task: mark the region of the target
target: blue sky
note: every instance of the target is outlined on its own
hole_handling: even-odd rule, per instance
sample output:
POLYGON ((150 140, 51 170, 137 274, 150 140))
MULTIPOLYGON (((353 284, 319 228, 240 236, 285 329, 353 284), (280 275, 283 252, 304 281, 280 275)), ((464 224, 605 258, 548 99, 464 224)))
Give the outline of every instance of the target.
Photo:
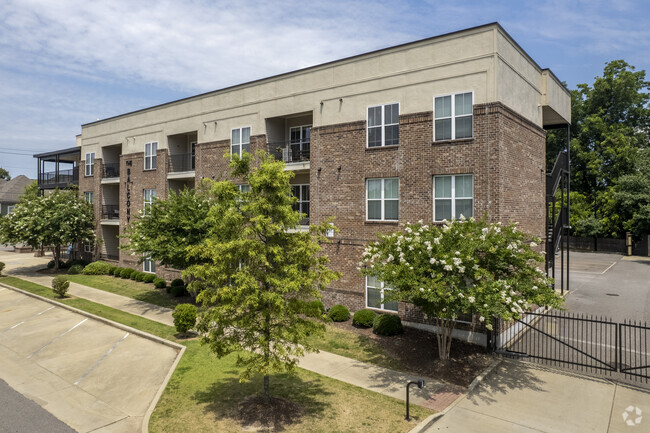
POLYGON ((131 0, 3 0, 0 6, 0 165, 13 175, 36 176, 36 163, 31 154, 74 146, 81 124, 223 87, 406 42, 498 21, 541 67, 548 67, 572 88, 601 74, 606 61, 622 58, 639 69, 650 70, 650 5, 644 0, 483 1, 479 0, 366 1, 346 0, 309 1, 131 0))

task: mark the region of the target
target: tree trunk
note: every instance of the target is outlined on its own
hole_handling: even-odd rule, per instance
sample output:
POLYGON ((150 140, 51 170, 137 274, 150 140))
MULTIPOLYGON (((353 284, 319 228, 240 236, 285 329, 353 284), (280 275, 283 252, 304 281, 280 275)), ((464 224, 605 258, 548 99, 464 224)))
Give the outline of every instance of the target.
POLYGON ((56 245, 53 250, 54 264, 54 268, 55 270, 59 270, 59 266, 60 250, 60 246, 58 245, 56 245))
POLYGON ((438 331, 436 335, 438 344, 439 359, 444 360, 449 360, 450 351, 452 340, 452 336, 453 330, 455 326, 455 321, 450 319, 436 318, 436 324, 438 331))
POLYGON ((271 401, 270 400, 270 394, 269 375, 265 375, 264 378, 264 397, 267 402, 271 401))
POLYGON ((271 345, 270 338, 270 324, 271 320, 270 313, 270 305, 267 305, 267 311, 265 319, 265 332, 266 342, 264 350, 265 362, 265 370, 267 373, 264 377, 264 397, 267 403, 270 402, 270 395, 269 376, 268 371, 269 373, 270 345, 271 345))

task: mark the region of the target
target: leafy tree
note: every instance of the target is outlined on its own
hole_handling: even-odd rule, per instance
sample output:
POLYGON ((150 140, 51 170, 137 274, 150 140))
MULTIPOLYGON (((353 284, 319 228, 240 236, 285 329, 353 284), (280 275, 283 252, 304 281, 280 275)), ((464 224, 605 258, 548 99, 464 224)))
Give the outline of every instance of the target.
POLYGON ((195 263, 182 274, 194 278, 190 285, 199 294, 197 298, 204 306, 196 329, 204 336, 203 341, 220 357, 236 351, 238 365, 244 367, 240 380, 248 380, 253 374, 262 374, 264 378, 264 396, 270 398, 269 378, 273 373, 292 373, 299 357, 315 349, 305 337, 323 332, 324 325, 312 317, 323 320, 324 316, 315 300, 320 299, 320 290, 339 275, 327 267, 329 259, 321 253, 319 242, 325 240, 325 233, 333 226, 328 222, 310 228, 308 232, 296 231, 302 215, 291 208, 296 199, 292 197, 290 183, 293 173, 284 169, 284 165, 261 151, 254 160, 246 153, 241 159, 234 156, 231 164, 232 176, 250 184, 250 191, 243 192, 231 181, 214 182, 210 189, 211 206, 206 219, 209 229, 207 237, 198 245, 190 247, 188 257, 195 263))
POLYGON ((8 171, 7 170, 0 167, 0 179, 3 179, 8 181, 11 180, 11 177, 8 171))
POLYGON ((385 299, 409 302, 419 307, 429 317, 433 317, 438 328, 437 339, 440 359, 448 359, 456 317, 465 313, 477 315, 480 322, 484 322, 488 329, 492 329, 491 319, 496 316, 507 320, 520 317, 532 304, 538 305, 559 306, 562 300, 551 287, 552 282, 537 265, 543 262, 543 256, 533 250, 539 239, 530 240, 529 236, 519 231, 514 223, 509 225, 489 224, 485 218, 479 219, 445 221, 442 226, 417 224, 407 224, 404 232, 381 235, 379 241, 369 244, 365 250, 360 265, 363 274, 376 277, 392 289, 384 292, 385 299))
POLYGON ((81 241, 88 242, 94 240, 94 224, 92 207, 78 195, 76 190, 57 190, 43 196, 33 195, 31 190, 23 197, 15 207, 13 213, 0 218, 0 242, 7 243, 23 243, 37 249, 42 245, 54 246, 53 256, 54 254, 55 269, 58 269, 62 246, 81 241))
POLYGON ((141 213, 131 225, 127 227, 124 236, 129 242, 121 246, 121 249, 135 253, 143 257, 147 257, 178 269, 184 269, 194 262, 188 258, 187 251, 188 247, 199 244, 208 233, 207 217, 210 204, 207 186, 203 185, 196 189, 184 189, 178 193, 171 190, 166 200, 155 200, 145 213, 141 213))
POLYGON ((631 232, 637 238, 642 235, 650 233, 650 147, 639 152, 635 166, 636 170, 632 173, 621 177, 614 188, 612 196, 615 208, 618 209, 619 215, 623 222, 624 229, 631 232))

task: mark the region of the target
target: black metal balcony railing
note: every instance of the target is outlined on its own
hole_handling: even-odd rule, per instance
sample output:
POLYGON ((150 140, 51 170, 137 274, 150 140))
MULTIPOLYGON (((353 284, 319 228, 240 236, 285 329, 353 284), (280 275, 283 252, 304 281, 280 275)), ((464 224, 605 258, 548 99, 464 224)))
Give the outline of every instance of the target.
POLYGON ((188 153, 186 154, 175 154, 169 156, 169 172, 171 173, 178 172, 195 171, 195 155, 188 153))
POLYGON ((40 173, 39 174, 38 182, 39 186, 53 186, 51 185, 64 186, 73 183, 78 183, 79 178, 79 174, 78 167, 71 169, 40 173))
POLYGON ((119 178, 120 176, 120 164, 118 163, 107 163, 103 165, 103 178, 119 178))
POLYGON ((285 162, 298 162, 309 161, 310 157, 310 142, 291 142, 269 143, 269 153, 273 155, 278 160, 285 162))
POLYGON ((119 205, 102 205, 102 219, 109 219, 107 220, 115 219, 119 219, 119 205))

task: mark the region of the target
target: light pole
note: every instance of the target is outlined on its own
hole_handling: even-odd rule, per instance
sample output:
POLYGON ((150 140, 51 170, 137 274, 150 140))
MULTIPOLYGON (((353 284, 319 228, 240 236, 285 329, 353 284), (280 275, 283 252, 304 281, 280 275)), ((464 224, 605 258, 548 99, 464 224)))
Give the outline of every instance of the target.
POLYGON ((424 387, 425 381, 421 379, 420 379, 416 382, 412 381, 407 384, 406 389, 406 415, 405 419, 410 422, 409 409, 409 389, 410 385, 417 385, 420 390, 424 387))

